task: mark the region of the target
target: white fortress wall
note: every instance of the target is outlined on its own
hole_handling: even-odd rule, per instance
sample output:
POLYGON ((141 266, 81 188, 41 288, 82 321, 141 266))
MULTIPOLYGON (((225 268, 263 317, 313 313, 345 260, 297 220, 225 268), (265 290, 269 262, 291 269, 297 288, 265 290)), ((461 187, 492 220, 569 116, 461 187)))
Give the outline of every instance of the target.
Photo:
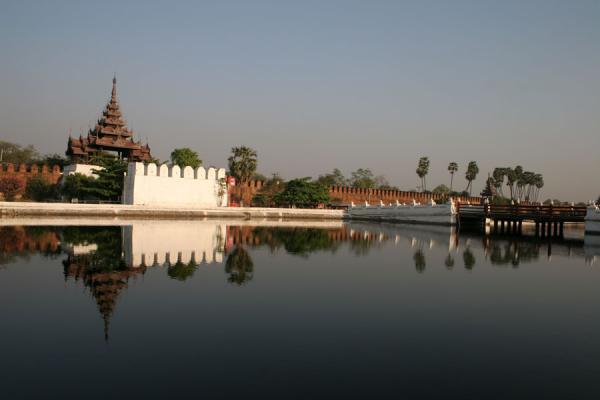
POLYGON ((181 222, 175 223, 168 221, 146 221, 123 227, 123 239, 125 259, 128 265, 135 267, 142 265, 149 266, 156 264, 162 265, 166 263, 173 264, 179 261, 186 263, 193 261, 198 264, 203 262, 209 264, 214 262, 221 263, 225 249, 226 229, 225 223, 205 223, 181 222))
POLYGON ((127 173, 125 177, 123 193, 123 204, 157 206, 170 206, 215 207, 223 207, 227 205, 227 190, 225 184, 225 169, 206 168, 200 167, 194 169, 188 166, 182 169, 176 165, 168 166, 163 164, 159 166, 153 163, 146 164, 140 163, 129 163, 127 173))
POLYGON ((588 207, 585 220, 585 232, 593 234, 600 235, 600 208, 597 206, 588 207))

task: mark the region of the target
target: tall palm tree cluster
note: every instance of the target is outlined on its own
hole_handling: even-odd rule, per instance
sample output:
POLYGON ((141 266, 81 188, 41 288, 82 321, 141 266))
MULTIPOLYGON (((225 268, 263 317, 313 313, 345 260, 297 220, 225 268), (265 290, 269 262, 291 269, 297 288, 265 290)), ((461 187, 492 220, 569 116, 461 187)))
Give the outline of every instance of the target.
POLYGON ((507 186, 509 190, 510 200, 521 200, 537 202, 539 197, 540 190, 544 186, 544 182, 542 174, 524 170, 522 166, 519 165, 514 168, 506 167, 499 167, 495 168, 491 177, 498 196, 506 197, 503 192, 503 185, 507 186))
MULTIPOLYGON (((430 161, 428 157, 421 157, 418 162, 416 173, 421 181, 421 187, 423 191, 427 191, 426 184, 426 175, 429 173, 430 161)), ((467 185, 464 192, 469 192, 469 196, 472 191, 472 183, 476 178, 479 172, 479 168, 476 161, 469 161, 465 174, 465 178, 467 181, 467 185)), ((449 193, 453 193, 453 181, 454 175, 458 170, 458 164, 454 161, 449 163, 448 170, 451 176, 449 193)), ((448 190, 447 186, 445 190, 448 190)))
POLYGON ((417 165, 416 173, 420 179, 421 181, 421 187, 423 191, 426 191, 426 175, 428 175, 430 162, 428 157, 421 157, 418 162, 418 167, 417 165))

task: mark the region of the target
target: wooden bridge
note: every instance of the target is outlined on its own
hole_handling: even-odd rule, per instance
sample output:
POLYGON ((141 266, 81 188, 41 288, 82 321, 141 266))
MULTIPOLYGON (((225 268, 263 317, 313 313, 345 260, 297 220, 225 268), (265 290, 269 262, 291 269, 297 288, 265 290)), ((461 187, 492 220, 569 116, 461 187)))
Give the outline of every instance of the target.
POLYGON ((585 206, 564 206, 542 205, 470 205, 458 204, 457 209, 459 225, 478 225, 484 228, 487 218, 493 222, 493 233, 521 234, 523 221, 534 222, 536 236, 548 237, 553 236, 563 237, 564 223, 584 222, 587 210, 585 206))

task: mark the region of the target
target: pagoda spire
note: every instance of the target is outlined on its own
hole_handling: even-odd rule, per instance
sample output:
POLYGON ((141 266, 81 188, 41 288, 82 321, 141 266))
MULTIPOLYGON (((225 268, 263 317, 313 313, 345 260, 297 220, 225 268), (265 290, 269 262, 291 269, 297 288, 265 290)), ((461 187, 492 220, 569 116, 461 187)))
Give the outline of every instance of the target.
POLYGON ((117 82, 116 77, 116 73, 113 77, 112 83, 111 101, 116 101, 117 94, 116 85, 117 82))

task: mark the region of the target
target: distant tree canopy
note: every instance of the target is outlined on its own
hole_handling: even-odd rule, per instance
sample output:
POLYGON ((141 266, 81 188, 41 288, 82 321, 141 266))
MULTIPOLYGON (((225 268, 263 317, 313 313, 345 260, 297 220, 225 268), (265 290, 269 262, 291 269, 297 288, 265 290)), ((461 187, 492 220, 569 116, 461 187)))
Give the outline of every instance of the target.
POLYGON ((351 186, 355 188, 367 189, 371 189, 376 187, 376 183, 374 174, 372 173, 371 169, 367 168, 360 168, 355 171, 351 173, 351 177, 350 182, 351 186))
POLYGON ((202 161, 196 152, 189 148, 178 148, 180 149, 175 149, 171 152, 170 157, 172 163, 179 166, 180 168, 184 168, 185 166, 189 166, 193 168, 196 168, 202 165, 202 161))
POLYGON ((312 181, 310 177, 306 177, 307 178, 294 179, 288 182, 284 190, 274 196, 275 203, 280 206, 287 206, 306 207, 308 208, 315 207, 320 204, 325 204, 329 202, 329 193, 328 188, 316 182, 312 181))
POLYGON ((17 164, 24 163, 28 163, 37 162, 40 160, 40 156, 37 150, 31 145, 26 146, 24 147, 20 145, 4 141, 0 141, 0 162, 13 163, 17 164))
POLYGON ((228 159, 229 173, 241 182, 249 181, 255 173, 257 168, 257 152, 254 150, 246 146, 241 146, 239 147, 235 147, 231 149, 232 154, 228 159))
POLYGON ((334 168, 332 172, 327 174, 321 175, 317 178, 316 182, 326 187, 337 186, 346 186, 348 183, 348 181, 339 168, 334 168))
POLYGON ((433 195, 434 194, 445 195, 449 195, 450 191, 450 190, 445 184, 441 184, 437 186, 432 190, 433 195))
POLYGON ((31 145, 24 146, 5 141, 0 141, 0 162, 6 163, 19 164, 23 163, 26 164, 45 164, 49 166, 59 165, 61 168, 68 163, 66 158, 58 154, 47 154, 43 156, 31 145))

